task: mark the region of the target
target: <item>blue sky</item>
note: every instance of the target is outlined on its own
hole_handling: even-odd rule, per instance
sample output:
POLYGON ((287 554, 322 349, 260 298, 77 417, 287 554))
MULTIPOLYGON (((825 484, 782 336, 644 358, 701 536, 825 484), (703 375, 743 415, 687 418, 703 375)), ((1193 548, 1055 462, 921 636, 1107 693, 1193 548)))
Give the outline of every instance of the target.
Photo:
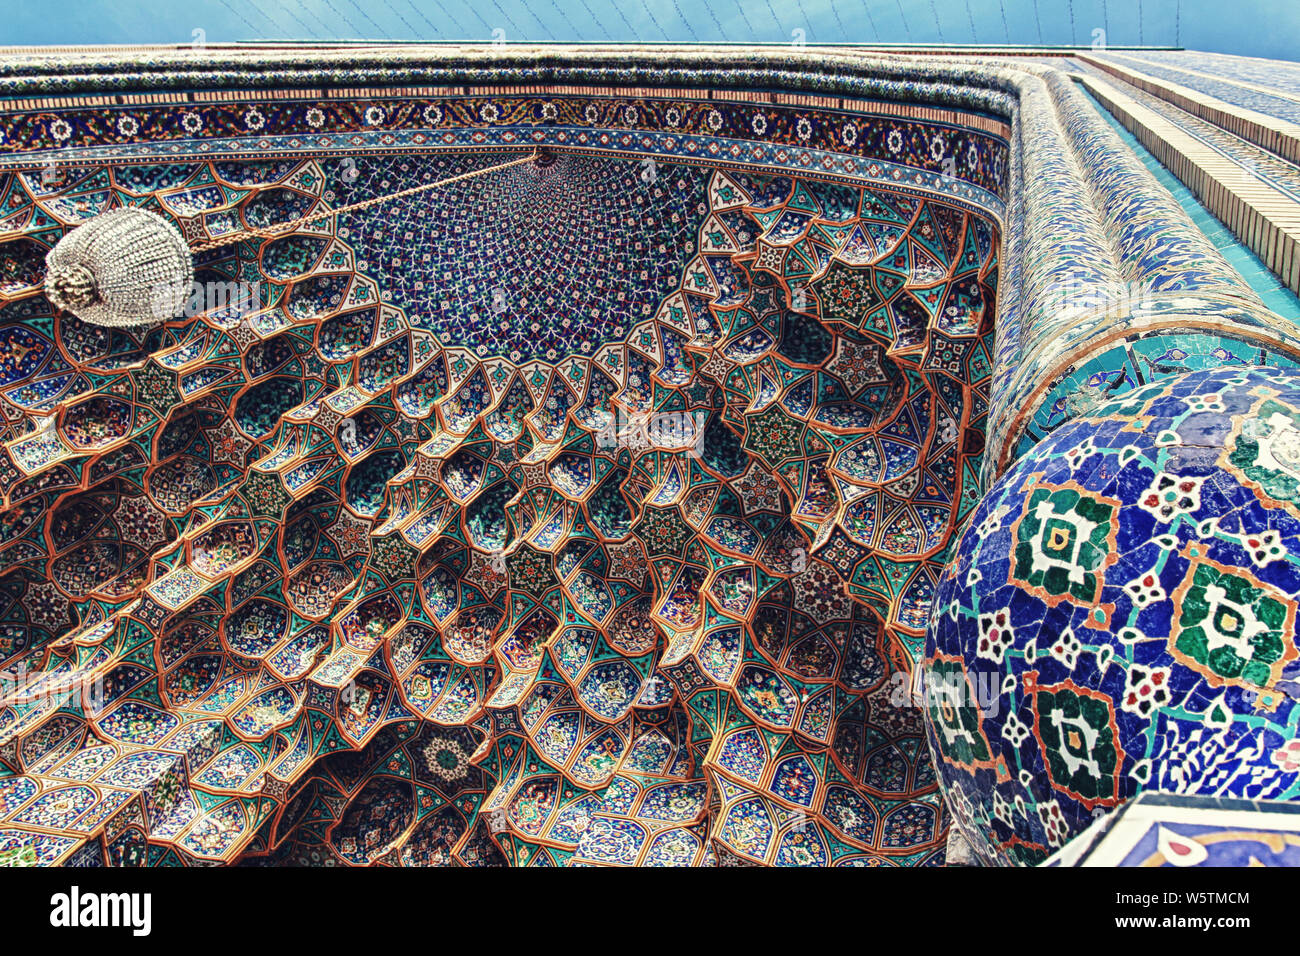
POLYGON ((496 29, 507 42, 524 40, 792 42, 800 29, 806 42, 902 42, 1090 44, 1097 29, 1105 30, 1110 44, 1181 45, 1185 48, 1300 60, 1300 3, 1295 0, 891 0, 111 0, 54 0, 54 4, 17 0, 0 0, 0 44, 45 44, 189 42, 200 36, 211 42, 256 39, 492 40, 496 29))

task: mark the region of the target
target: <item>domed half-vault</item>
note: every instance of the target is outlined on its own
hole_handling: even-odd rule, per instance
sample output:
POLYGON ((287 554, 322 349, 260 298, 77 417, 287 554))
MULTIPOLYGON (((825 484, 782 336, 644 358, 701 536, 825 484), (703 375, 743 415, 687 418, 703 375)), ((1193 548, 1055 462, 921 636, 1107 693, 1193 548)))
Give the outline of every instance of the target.
MULTIPOLYGON (((1257 404, 1290 416, 1297 337, 1203 244, 1078 108, 1081 94, 1053 68, 988 60, 676 50, 651 70, 612 50, 432 53, 393 48, 384 53, 219 50, 211 71, 170 72, 171 57, 122 54, 116 70, 59 83, 38 65, 0 79, 24 108, 0 111, 0 382, 0 860, 123 865, 194 863, 454 865, 936 865, 944 862, 951 817, 986 862, 1037 862, 1084 824, 1083 815, 1132 795, 1127 717, 1111 750, 1078 757, 1022 712, 1066 691, 1086 722, 1160 669, 1135 657, 1105 678, 1030 668, 996 614, 1025 614, 984 567, 1012 577, 1043 628, 1068 623, 1052 659, 1104 646, 1118 663, 1161 583, 1144 584, 1115 514, 1195 510, 1212 492, 1188 435, 1166 441, 1160 428, 1200 428, 1249 406, 1276 431, 1224 424, 1221 470, 1289 508, 1295 476, 1284 426, 1257 404), (978 682, 1014 648, 997 677, 1013 726, 913 697, 922 672, 978 682), (1225 351, 1271 370, 1163 391, 1104 371, 1136 354, 1175 371, 1218 375, 1225 351), (1079 278, 1099 288, 1137 274, 1152 290, 1143 302, 1060 308, 1061 284, 1079 278), (1150 422, 1129 466, 1123 434, 1065 447, 1114 415, 1150 422), (1156 195, 1142 235, 1122 228, 1116 195, 1156 195), (1023 723, 1037 733, 1047 774, 1023 784, 1040 752, 999 743, 1023 723), (1130 502, 1117 477, 1149 467, 1155 503, 1130 502), (1082 565, 1043 556, 1071 535, 1082 565), (182 102, 155 95, 184 80, 193 94, 182 102), (249 72, 254 95, 228 86, 249 72)), ((1187 636, 1195 627, 1229 641, 1236 617, 1184 622, 1171 655, 1210 684, 1284 693, 1296 588, 1265 570, 1233 592, 1236 608, 1262 588, 1277 647, 1238 668, 1187 636)), ((1224 588, 1245 560, 1265 569, 1287 543, 1263 535, 1255 552, 1196 551, 1190 520, 1170 537, 1190 588, 1224 588)), ((1222 521, 1221 540, 1255 531, 1222 521)))

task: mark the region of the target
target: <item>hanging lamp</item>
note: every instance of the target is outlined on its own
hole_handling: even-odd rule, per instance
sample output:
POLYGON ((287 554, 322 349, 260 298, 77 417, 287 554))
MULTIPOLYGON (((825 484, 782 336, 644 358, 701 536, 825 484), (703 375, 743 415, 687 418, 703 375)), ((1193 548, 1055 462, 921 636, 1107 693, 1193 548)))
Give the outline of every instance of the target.
POLYGON ((157 213, 134 207, 120 207, 93 217, 64 235, 47 255, 46 293, 51 302, 93 325, 123 327, 160 323, 178 315, 190 293, 194 275, 192 254, 177 228, 157 213))

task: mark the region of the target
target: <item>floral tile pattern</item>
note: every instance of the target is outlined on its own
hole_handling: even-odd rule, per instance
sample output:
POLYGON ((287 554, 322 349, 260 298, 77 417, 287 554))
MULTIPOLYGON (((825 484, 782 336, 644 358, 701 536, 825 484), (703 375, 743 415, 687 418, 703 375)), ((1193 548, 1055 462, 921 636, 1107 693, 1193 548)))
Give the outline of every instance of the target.
POLYGON ((1286 801, 1300 795, 1294 740, 1300 670, 1295 621, 1300 582, 1300 478, 1290 446, 1300 435, 1300 376, 1295 371, 1244 368, 1175 375, 1096 408, 1055 432, 1003 475, 976 509, 937 591, 927 652, 931 739, 955 814, 974 850, 988 862, 1039 862, 1103 813, 1144 789, 1286 801))

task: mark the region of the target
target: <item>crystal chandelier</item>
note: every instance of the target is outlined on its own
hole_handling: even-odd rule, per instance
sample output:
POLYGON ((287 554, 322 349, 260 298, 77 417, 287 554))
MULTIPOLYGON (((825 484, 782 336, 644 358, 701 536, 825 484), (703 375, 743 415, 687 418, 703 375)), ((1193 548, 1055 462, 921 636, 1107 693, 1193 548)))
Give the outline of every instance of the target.
POLYGON ((100 326, 121 327, 157 324, 178 316, 190 294, 193 281, 193 261, 191 251, 178 230, 160 215, 135 207, 121 207, 96 216, 64 235, 47 256, 46 294, 56 306, 71 312, 84 321, 100 326))

